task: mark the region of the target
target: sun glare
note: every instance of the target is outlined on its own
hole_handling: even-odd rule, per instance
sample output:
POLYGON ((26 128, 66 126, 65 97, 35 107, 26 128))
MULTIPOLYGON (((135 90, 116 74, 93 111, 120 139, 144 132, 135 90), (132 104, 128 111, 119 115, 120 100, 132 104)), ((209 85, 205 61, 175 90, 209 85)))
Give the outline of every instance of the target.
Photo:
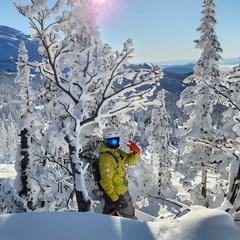
POLYGON ((119 9, 119 4, 121 0, 93 0, 96 4, 98 7, 98 12, 101 17, 106 19, 112 16, 113 16, 118 13, 120 8, 119 9))
POLYGON ((99 4, 102 4, 108 1, 111 1, 109 0, 95 0, 93 1, 99 4))

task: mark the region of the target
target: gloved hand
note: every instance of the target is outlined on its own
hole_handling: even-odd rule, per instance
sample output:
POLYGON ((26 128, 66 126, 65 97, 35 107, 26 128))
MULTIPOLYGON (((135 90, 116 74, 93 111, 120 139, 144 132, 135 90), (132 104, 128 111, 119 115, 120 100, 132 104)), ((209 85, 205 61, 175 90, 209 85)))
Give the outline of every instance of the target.
POLYGON ((127 207, 128 207, 128 204, 125 200, 123 195, 119 195, 119 199, 118 200, 114 202, 114 208, 118 211, 127 207))
POLYGON ((108 211, 108 215, 114 216, 118 216, 117 211, 114 207, 110 208, 108 211))
POLYGON ((133 142, 130 140, 128 140, 129 143, 127 145, 133 153, 139 153, 140 152, 140 148, 133 142))

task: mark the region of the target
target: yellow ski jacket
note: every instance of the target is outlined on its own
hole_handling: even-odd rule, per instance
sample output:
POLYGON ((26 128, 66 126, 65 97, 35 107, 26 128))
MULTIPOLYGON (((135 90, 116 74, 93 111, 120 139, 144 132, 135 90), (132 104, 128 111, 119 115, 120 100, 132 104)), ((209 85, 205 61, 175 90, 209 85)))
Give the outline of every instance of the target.
POLYGON ((126 153, 119 149, 111 149, 106 146, 104 142, 103 142, 99 145, 98 150, 100 154, 99 163, 99 167, 101 176, 100 183, 102 187, 106 193, 112 200, 113 202, 117 201, 119 197, 118 196, 123 193, 127 191, 127 185, 125 182, 125 176, 126 174, 124 165, 127 164, 127 165, 131 165, 135 163, 139 158, 140 157, 140 153, 126 153), (112 154, 116 157, 118 161, 111 155, 112 154))

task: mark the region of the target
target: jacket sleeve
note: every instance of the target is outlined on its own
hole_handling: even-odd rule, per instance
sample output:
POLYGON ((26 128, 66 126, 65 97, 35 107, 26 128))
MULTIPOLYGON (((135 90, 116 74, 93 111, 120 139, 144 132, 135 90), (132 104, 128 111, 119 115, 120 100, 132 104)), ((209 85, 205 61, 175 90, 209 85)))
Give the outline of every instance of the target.
POLYGON ((104 154, 100 156, 99 167, 101 176, 100 183, 102 187, 106 193, 112 200, 113 202, 117 201, 119 197, 118 196, 115 190, 112 179, 113 178, 114 170, 116 166, 116 163, 112 156, 108 154, 104 154))
POLYGON ((119 149, 119 151, 118 149, 120 155, 123 159, 124 164, 131 165, 138 161, 139 157, 140 157, 140 153, 127 153, 119 149))

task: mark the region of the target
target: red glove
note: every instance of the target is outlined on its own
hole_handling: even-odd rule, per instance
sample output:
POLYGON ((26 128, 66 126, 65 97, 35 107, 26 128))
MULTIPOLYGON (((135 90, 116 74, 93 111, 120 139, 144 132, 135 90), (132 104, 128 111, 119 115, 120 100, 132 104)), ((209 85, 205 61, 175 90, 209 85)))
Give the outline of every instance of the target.
POLYGON ((129 143, 127 145, 133 153, 140 153, 140 149, 135 143, 130 140, 128 140, 129 143))

